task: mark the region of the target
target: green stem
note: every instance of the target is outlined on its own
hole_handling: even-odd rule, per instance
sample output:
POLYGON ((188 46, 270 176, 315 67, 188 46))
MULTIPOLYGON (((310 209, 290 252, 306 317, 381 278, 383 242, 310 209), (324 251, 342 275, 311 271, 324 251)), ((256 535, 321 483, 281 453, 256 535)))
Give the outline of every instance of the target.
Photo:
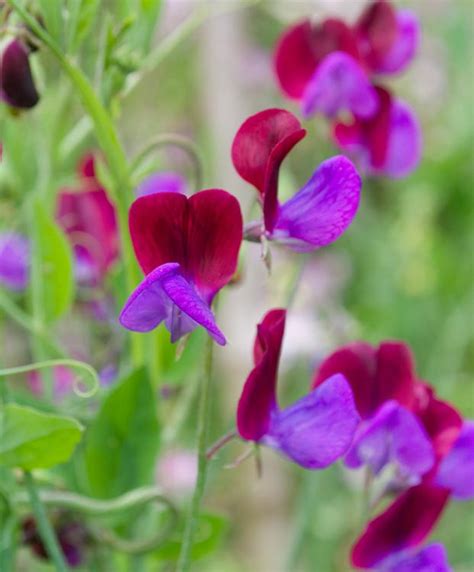
POLYGON ((25 470, 25 483, 29 495, 32 508, 41 538, 47 552, 55 567, 58 572, 67 572, 68 568, 64 560, 63 554, 56 537, 53 529, 48 519, 44 507, 41 502, 32 474, 25 470))
POLYGON ((205 487, 207 475, 208 461, 206 454, 209 419, 209 401, 210 385, 212 373, 213 351, 213 340, 209 337, 207 341, 207 348, 204 366, 204 374, 201 379, 200 386, 198 418, 197 433, 198 465, 198 474, 189 512, 187 518, 182 545, 177 567, 177 572, 186 572, 190 569, 191 561, 191 553, 193 545, 194 537, 198 522, 200 507, 205 487))

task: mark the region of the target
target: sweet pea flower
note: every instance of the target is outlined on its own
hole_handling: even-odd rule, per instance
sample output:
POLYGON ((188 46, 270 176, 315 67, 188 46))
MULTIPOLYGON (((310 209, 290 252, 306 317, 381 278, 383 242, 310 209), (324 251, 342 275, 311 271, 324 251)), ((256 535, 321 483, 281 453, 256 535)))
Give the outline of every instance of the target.
POLYGON ((405 177, 415 169, 420 160, 422 143, 421 129, 414 113, 408 105, 400 100, 396 99, 386 90, 380 87, 376 87, 379 103, 377 112, 369 117, 364 117, 355 113, 353 119, 348 123, 336 122, 333 132, 334 139, 339 148, 354 157, 361 169, 370 174, 380 174, 395 178, 405 177))
POLYGON ((102 282, 108 272, 119 256, 119 244, 117 218, 115 208, 109 199, 105 190, 101 185, 96 175, 93 155, 89 154, 84 157, 78 167, 79 184, 77 189, 64 189, 59 193, 56 214, 57 221, 64 231, 73 247, 76 261, 76 277, 80 285, 92 286, 102 282))
POLYGON ((0 285, 15 291, 23 291, 28 285, 29 278, 30 254, 30 248, 28 239, 24 236, 20 234, 12 232, 4 232, 0 234, 0 285))
POLYGON ((448 403, 439 399, 426 384, 419 381, 415 388, 415 401, 411 407, 422 423, 432 443, 435 454, 435 463, 431 470, 424 475, 420 483, 405 490, 386 510, 369 522, 366 529, 356 542, 352 551, 352 561, 355 567, 366 569, 376 568, 379 563, 399 552, 413 550, 425 541, 444 511, 450 498, 466 500, 474 497, 474 489, 472 485, 474 457, 471 421, 463 423, 459 413, 448 403))
POLYGON ((35 86, 29 60, 30 50, 24 42, 18 38, 9 39, 1 48, 0 61, 0 99, 12 107, 20 109, 29 109, 35 106, 39 100, 39 96, 35 86))
POLYGON ((186 194, 187 186, 186 180, 179 173, 163 171, 154 173, 145 178, 139 185, 136 190, 137 197, 143 196, 159 192, 172 192, 186 194))
POLYGON ((368 464, 374 475, 378 475, 388 464, 394 464, 399 472, 399 476, 412 482, 419 482, 420 478, 431 469, 435 461, 435 455, 430 438, 420 419, 411 411, 415 400, 415 389, 416 379, 412 356, 408 347, 400 342, 385 341, 377 349, 363 342, 355 342, 339 349, 327 358, 321 365, 312 384, 315 389, 330 376, 339 373, 345 376, 351 386, 362 421, 356 432, 351 448, 345 458, 345 464, 350 468, 356 468, 368 464))
POLYGON ((375 74, 389 74, 398 73, 406 69, 413 59, 418 48, 420 36, 419 22, 416 16, 409 10, 395 10, 391 4, 385 0, 378 0, 369 4, 356 23, 354 29, 360 55, 366 65, 375 74))
POLYGON ((339 374, 330 377, 316 389, 283 410, 277 404, 276 387, 280 354, 285 327, 286 311, 282 309, 274 309, 267 313, 257 328, 257 334, 254 345, 254 366, 245 383, 239 402, 237 412, 237 430, 242 439, 264 445, 272 448, 302 467, 309 469, 321 469, 333 463, 345 453, 350 445, 359 420, 350 386, 344 376, 339 374))
POLYGON ((305 136, 306 132, 293 114, 281 109, 269 109, 249 117, 240 128, 235 136, 232 148, 232 158, 234 166, 242 178, 256 187, 263 210, 263 224, 259 221, 253 222, 247 226, 246 235, 249 239, 258 240, 264 237, 288 246, 297 251, 309 251, 329 244, 341 236, 353 220, 359 205, 361 185, 361 180, 353 164, 344 156, 337 156, 323 162, 300 191, 282 205, 278 200, 278 178, 280 165, 292 148, 305 136))
POLYGON ((148 332, 164 321, 173 342, 195 329, 199 325, 205 328, 218 344, 225 345, 226 339, 216 324, 210 306, 216 293, 229 282, 236 270, 238 255, 242 239, 242 218, 239 204, 233 196, 224 190, 210 189, 195 194, 189 198, 179 193, 162 192, 140 197, 131 206, 129 217, 130 232, 137 259, 146 277, 129 298, 120 314, 120 322, 125 328, 139 332, 148 332))

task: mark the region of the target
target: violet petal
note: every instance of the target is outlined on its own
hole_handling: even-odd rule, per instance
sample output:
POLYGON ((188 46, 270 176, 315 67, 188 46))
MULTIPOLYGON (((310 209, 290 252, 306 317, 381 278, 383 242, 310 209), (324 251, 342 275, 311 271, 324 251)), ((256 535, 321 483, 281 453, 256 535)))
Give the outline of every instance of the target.
POLYGON ((391 74, 403 71, 412 61, 418 48, 420 37, 420 25, 418 19, 414 13, 408 10, 401 10, 396 12, 398 31, 398 35, 396 40, 390 50, 379 62, 375 71, 379 73, 391 74))
POLYGON ((273 415, 269 431, 262 440, 263 443, 279 451, 301 466, 310 469, 319 469, 327 466, 334 462, 346 452, 352 441, 353 436, 360 419, 356 409, 352 391, 346 379, 341 374, 336 374, 328 379, 320 386, 299 400, 293 405, 281 411, 276 411, 273 415))
POLYGON ((448 454, 444 458, 439 467, 436 479, 437 483, 442 486, 450 489, 454 498, 461 500, 467 500, 474 497, 474 421, 470 420, 464 422, 461 432, 448 454))
POLYGON ((148 195, 160 192, 169 192, 186 194, 186 181, 180 174, 173 172, 156 172, 145 178, 139 185, 136 190, 137 197, 148 195))
POLYGON ((416 416, 392 399, 380 407, 373 417, 362 424, 358 430, 351 448, 345 459, 346 467, 355 468, 368 464, 376 475, 389 463, 396 463, 404 475, 418 477, 424 474, 434 465, 434 452, 430 441, 422 425, 418 420, 416 416))
POLYGON ((30 252, 28 239, 20 234, 9 232, 0 234, 0 284, 12 290, 21 291, 27 287, 29 278, 29 256, 30 252))
POLYGON ((416 553, 409 551, 403 551, 392 555, 379 564, 376 568, 377 572, 452 572, 448 562, 445 547, 440 543, 435 543, 425 547, 416 553))
POLYGON ((327 56, 316 69, 304 92, 301 104, 303 117, 308 118, 314 114, 319 112, 330 118, 334 117, 343 110, 349 111, 361 117, 369 117, 376 112, 378 104, 377 94, 365 72, 353 57, 343 52, 333 52, 327 56))
POLYGON ((278 220, 271 238, 298 251, 309 251, 331 243, 341 236, 353 220, 358 209, 362 182, 360 177, 351 161, 345 157, 340 155, 327 160, 322 163, 302 189, 280 207, 278 220))

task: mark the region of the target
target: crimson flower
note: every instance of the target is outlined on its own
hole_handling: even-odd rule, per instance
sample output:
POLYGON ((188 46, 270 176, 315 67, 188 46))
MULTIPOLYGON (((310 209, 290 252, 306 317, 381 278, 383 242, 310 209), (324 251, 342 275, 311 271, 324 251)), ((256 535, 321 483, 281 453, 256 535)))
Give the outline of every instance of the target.
POLYGON ((79 183, 77 188, 61 190, 58 196, 56 215, 57 221, 68 237, 70 242, 73 247, 76 260, 76 276, 79 283, 85 285, 94 285, 101 282, 107 273, 118 258, 119 252, 119 243, 116 212, 114 207, 96 176, 93 154, 87 154, 78 166, 79 183))
POLYGON ((249 117, 242 125, 235 136, 232 148, 232 158, 234 166, 242 178, 256 187, 263 210, 263 224, 259 221, 248 224, 246 234, 248 238, 258 240, 262 237, 284 244, 298 251, 307 251, 324 246, 336 240, 349 226, 356 214, 360 201, 361 180, 353 164, 344 156, 337 156, 323 162, 300 191, 282 205, 278 200, 278 182, 280 165, 290 151, 306 134, 297 118, 287 111, 280 109, 269 109, 249 117))
POLYGON ((242 439, 251 441, 271 447, 302 467, 310 469, 321 469, 333 463, 345 453, 350 445, 359 420, 350 386, 343 375, 337 374, 330 377, 319 387, 283 410, 277 404, 276 389, 279 361, 285 327, 286 311, 282 309, 274 309, 267 313, 258 327, 254 345, 254 366, 245 383, 239 402, 237 412, 237 430, 242 439))
POLYGON ((33 107, 39 102, 39 96, 35 86, 29 60, 30 50, 24 42, 17 38, 13 38, 6 43, 3 47, 0 56, 0 100, 15 108, 24 109, 28 109, 33 107))
POLYGON ((210 189, 198 193, 188 198, 184 194, 173 192, 160 192, 140 197, 132 204, 129 215, 130 232, 136 256, 146 277, 129 298, 120 315, 120 323, 128 329, 140 332, 150 331, 164 321, 174 342, 200 325, 222 346, 226 343, 225 337, 217 326, 210 306, 216 293, 229 282, 236 270, 238 255, 242 239, 242 218, 239 204, 233 196, 224 190, 210 189))

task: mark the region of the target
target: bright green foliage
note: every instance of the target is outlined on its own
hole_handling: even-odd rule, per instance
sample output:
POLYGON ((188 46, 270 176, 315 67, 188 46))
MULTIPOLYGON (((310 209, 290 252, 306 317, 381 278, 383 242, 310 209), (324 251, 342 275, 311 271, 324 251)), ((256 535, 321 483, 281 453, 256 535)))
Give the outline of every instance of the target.
POLYGON ((155 399, 144 369, 138 369, 118 383, 106 398, 97 416, 86 435, 85 446, 85 460, 91 494, 97 497, 110 498, 123 493, 135 487, 150 484, 159 442, 159 429, 155 406, 155 399))
POLYGON ((0 464, 29 470, 41 468, 48 468, 67 461, 72 454, 81 437, 83 427, 73 418, 40 412, 31 408, 18 405, 12 403, 5 406, 0 413, 0 464))

